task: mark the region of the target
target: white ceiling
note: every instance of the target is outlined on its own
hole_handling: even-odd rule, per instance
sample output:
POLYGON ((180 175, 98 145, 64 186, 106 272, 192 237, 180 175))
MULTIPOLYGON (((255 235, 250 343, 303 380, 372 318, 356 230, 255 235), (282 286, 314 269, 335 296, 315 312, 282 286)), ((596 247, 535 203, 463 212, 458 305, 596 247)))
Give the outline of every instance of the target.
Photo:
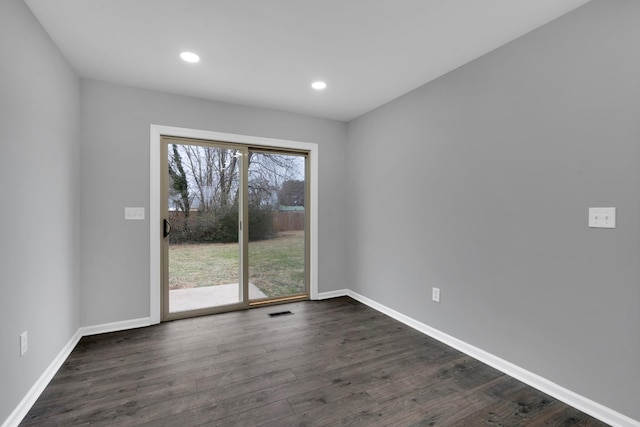
POLYGON ((25 0, 63 54, 82 77, 174 93, 348 121, 440 76, 590 1, 588 0, 223 0, 25 0), (181 50, 192 50, 202 57, 198 65, 183 63, 178 56, 181 50), (329 87, 323 92, 314 91, 309 85, 315 80, 325 80, 329 87))

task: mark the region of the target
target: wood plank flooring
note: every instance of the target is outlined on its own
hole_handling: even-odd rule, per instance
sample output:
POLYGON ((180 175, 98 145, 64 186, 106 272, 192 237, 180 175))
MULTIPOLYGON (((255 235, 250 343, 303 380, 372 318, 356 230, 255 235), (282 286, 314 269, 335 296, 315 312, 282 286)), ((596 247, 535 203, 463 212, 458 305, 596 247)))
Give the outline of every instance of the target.
POLYGON ((316 302, 308 301, 164 323, 156 326, 83 338, 22 422, 21 426, 61 426, 84 425, 109 426, 328 426, 605 426, 601 422, 349 298, 345 297, 316 302), (267 313, 291 309, 293 315, 269 318, 267 313))

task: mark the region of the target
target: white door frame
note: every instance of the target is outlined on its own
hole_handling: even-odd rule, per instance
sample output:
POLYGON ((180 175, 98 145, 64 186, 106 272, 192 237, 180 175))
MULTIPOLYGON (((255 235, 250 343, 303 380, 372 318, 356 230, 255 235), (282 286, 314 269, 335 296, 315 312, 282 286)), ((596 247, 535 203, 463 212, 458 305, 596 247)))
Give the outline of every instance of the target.
POLYGON ((160 155, 161 135, 192 138, 257 146, 264 146, 288 149, 304 150, 309 152, 310 172, 310 193, 309 198, 310 220, 310 230, 308 238, 310 239, 309 275, 310 279, 309 287, 311 299, 317 299, 318 291, 318 153, 319 149, 318 144, 298 141, 275 139, 202 130, 158 125, 151 124, 150 129, 150 201, 149 212, 150 234, 150 324, 159 324, 161 319, 161 188, 160 155))

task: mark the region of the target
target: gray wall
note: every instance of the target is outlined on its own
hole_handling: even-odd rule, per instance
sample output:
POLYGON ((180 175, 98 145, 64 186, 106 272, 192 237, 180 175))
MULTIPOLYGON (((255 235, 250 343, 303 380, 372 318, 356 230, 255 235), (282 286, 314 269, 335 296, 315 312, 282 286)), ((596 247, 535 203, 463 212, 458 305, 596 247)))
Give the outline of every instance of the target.
POLYGON ((349 287, 364 295, 636 419, 640 419, 640 190, 640 24, 640 2, 635 0, 599 0, 589 4, 350 123, 348 145, 349 171, 348 175, 349 287), (612 230, 587 228, 587 207, 617 206, 618 229, 612 230), (431 286, 441 287, 441 304, 430 302, 431 286))
POLYGON ((149 126, 155 124, 318 143, 320 164, 319 177, 319 292, 345 288, 346 260, 345 200, 341 189, 346 177, 346 162, 344 154, 347 131, 346 123, 137 89, 93 81, 82 80, 81 87, 82 127, 82 182, 81 186, 82 208, 82 325, 94 325, 149 316, 149 230, 148 221, 123 221, 124 206, 142 206, 149 214, 149 126))
POLYGON ((1 0, 0 5, 0 140, 0 199, 2 206, 0 217, 0 393, 0 422, 4 421, 77 330, 79 325, 79 138, 79 80, 22 0, 1 0), (29 334, 29 350, 22 358, 19 354, 19 334, 26 330, 29 334))

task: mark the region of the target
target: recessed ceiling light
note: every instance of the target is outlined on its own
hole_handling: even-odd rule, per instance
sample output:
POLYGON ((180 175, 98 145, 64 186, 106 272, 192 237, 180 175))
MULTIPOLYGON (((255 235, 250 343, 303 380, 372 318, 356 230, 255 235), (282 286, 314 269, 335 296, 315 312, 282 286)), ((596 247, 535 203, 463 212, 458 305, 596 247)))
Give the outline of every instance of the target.
POLYGON ((192 52, 185 51, 180 53, 180 57, 185 61, 191 63, 195 63, 199 62, 200 58, 198 55, 192 52))
POLYGON ((312 88, 318 90, 322 90, 326 88, 327 86, 328 85, 324 82, 322 81, 317 81, 311 84, 312 88))

